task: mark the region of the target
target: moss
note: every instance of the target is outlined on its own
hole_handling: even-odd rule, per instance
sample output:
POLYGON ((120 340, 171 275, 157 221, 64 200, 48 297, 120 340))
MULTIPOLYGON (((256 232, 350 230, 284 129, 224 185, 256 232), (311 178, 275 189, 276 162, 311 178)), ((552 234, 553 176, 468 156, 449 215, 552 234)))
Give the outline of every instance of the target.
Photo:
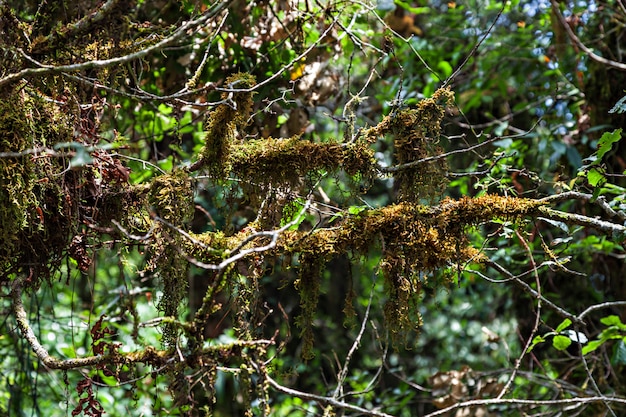
MULTIPOLYGON (((205 137, 205 144, 200 156, 200 164, 207 166, 210 174, 217 178, 225 178, 229 170, 229 160, 230 148, 234 143, 237 135, 237 131, 243 129, 248 123, 253 105, 252 92, 242 91, 244 92, 222 93, 223 102, 209 115, 205 137)), ((249 89, 255 85, 255 79, 252 75, 245 73, 238 73, 226 79, 226 85, 235 89, 249 89)))
MULTIPOLYGON (((541 204, 534 200, 488 195, 476 198, 445 199, 438 205, 432 206, 403 202, 345 217, 342 223, 331 229, 324 228, 308 232, 289 230, 281 234, 272 253, 297 260, 299 274, 295 285, 300 294, 301 313, 297 320, 301 333, 305 358, 312 354, 313 338, 312 324, 319 296, 321 274, 324 264, 334 257, 345 254, 366 256, 373 246, 378 243, 382 249, 380 266, 384 280, 387 299, 384 308, 386 322, 394 342, 401 343, 411 331, 418 331, 421 324, 418 305, 424 277, 435 270, 470 261, 481 262, 481 253, 469 245, 465 234, 466 228, 496 219, 501 219, 517 222, 527 217, 536 215, 541 204)), ((222 234, 210 233, 194 235, 194 239, 201 240, 208 248, 202 249, 195 245, 193 254, 197 259, 214 263, 221 261, 220 252, 225 257, 228 250, 238 246, 251 232, 245 232, 225 239, 222 234)), ((251 241, 250 245, 263 245, 263 241, 251 241)))
POLYGON ((159 176, 154 179, 151 185, 148 199, 148 203, 159 217, 175 225, 181 225, 190 220, 193 214, 194 207, 193 198, 193 189, 191 179, 186 171, 182 170, 176 170, 170 174, 159 176))
MULTIPOLYGON (((444 105, 450 105, 454 98, 453 92, 448 88, 436 90, 431 98, 421 100, 415 108, 402 110, 384 118, 381 123, 365 132, 366 137, 374 137, 388 134, 394 140, 395 154, 395 164, 399 166, 442 154, 442 150, 439 146, 439 138, 445 110, 444 105)), ((394 177, 399 190, 398 197, 400 201, 418 201, 422 199, 432 202, 438 199, 447 184, 447 164, 444 157, 396 170, 394 177)))
POLYGON ((72 188, 78 186, 73 177, 74 173, 66 169, 66 161, 32 152, 43 147, 50 148, 57 144, 73 140, 73 119, 71 114, 62 113, 53 105, 37 96, 36 92, 25 88, 0 98, 0 148, 4 152, 26 152, 21 156, 0 158, 0 231, 0 266, 4 277, 20 270, 38 278, 31 281, 35 287, 40 279, 45 279, 60 262, 63 250, 68 246, 71 231, 77 228, 71 216, 72 209, 77 206, 76 196, 71 194, 72 188))
MULTIPOLYGON (((157 215, 169 224, 157 223, 153 235, 153 240, 149 248, 149 254, 148 269, 154 271, 161 280, 163 288, 163 295, 156 307, 167 316, 178 317, 181 303, 187 294, 188 286, 188 278, 187 274, 189 263, 180 249, 185 238, 177 231, 171 227, 180 227, 191 218, 193 211, 193 191, 190 179, 186 171, 175 171, 170 174, 157 177, 153 180, 148 197, 148 202, 157 215)), ((166 324, 163 330, 163 341, 170 347, 176 344, 179 330, 174 324, 166 324)))

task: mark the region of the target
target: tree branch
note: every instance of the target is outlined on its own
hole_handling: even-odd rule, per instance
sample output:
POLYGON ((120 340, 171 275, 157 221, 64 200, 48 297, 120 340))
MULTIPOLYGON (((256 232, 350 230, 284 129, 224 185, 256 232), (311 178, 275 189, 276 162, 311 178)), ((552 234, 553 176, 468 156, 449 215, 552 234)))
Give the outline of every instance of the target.
POLYGON ((547 218, 571 224, 575 224, 596 229, 611 235, 615 240, 623 240, 626 236, 626 227, 622 225, 617 224, 573 213, 568 213, 560 211, 544 206, 538 206, 538 211, 547 218))
POLYGON ((0 87, 28 76, 54 73, 75 72, 93 68, 102 68, 125 63, 142 58, 153 52, 159 51, 185 35, 191 30, 196 28, 204 24, 210 19, 228 7, 233 2, 232 1, 218 2, 204 15, 197 19, 186 22, 178 28, 168 37, 153 45, 130 54, 105 60, 94 60, 75 64, 54 66, 41 63, 31 57, 18 47, 17 51, 21 54, 28 60, 39 66, 39 68, 26 68, 16 73, 10 74, 0 79, 0 87))
POLYGON ((268 375, 264 375, 265 380, 273 387, 277 390, 286 394, 306 400, 314 401, 337 408, 357 412, 367 416, 384 417, 395 417, 391 415, 373 410, 369 410, 329 397, 321 396, 289 388, 281 385, 268 375))
POLYGON ((559 5, 556 0, 551 0, 552 10, 565 30, 571 40, 591 59, 606 66, 617 69, 622 71, 626 71, 626 64, 607 59, 596 54, 584 44, 580 40, 573 31, 560 10, 559 5))

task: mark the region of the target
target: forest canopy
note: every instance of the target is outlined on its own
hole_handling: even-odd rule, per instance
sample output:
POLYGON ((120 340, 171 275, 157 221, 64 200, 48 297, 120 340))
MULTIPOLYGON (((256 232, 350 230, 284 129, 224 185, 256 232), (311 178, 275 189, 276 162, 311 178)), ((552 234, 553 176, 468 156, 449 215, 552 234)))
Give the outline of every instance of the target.
POLYGON ((167 415, 372 416, 622 415, 626 409, 626 288, 623 244, 626 240, 626 164, 622 134, 626 104, 626 68, 620 44, 626 26, 626 9, 621 1, 337 1, 89 1, 0 1, 0 286, 2 291, 0 415, 163 416, 167 415))

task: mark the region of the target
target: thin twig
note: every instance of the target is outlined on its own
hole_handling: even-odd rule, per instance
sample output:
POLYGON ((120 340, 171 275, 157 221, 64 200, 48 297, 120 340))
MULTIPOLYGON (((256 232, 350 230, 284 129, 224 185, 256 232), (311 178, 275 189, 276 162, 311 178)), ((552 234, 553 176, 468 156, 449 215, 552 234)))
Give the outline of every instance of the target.
POLYGON ((314 401, 340 409, 361 413, 362 415, 378 417, 395 417, 386 413, 373 410, 369 410, 352 404, 337 400, 331 397, 320 396, 306 392, 300 391, 281 385, 268 375, 264 375, 265 380, 274 388, 279 391, 294 397, 297 397, 306 400, 314 401))
POLYGON ((604 58, 596 54, 584 44, 582 42, 573 31, 560 10, 559 3, 555 0, 551 0, 552 10, 571 40, 591 59, 599 63, 622 71, 626 71, 626 64, 604 58))

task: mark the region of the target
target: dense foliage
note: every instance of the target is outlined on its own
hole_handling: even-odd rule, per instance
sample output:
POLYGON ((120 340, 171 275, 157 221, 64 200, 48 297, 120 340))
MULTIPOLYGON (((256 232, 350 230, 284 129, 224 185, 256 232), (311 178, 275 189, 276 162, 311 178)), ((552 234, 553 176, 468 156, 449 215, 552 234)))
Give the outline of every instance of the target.
POLYGON ((623 244, 626 239, 626 163, 623 154, 626 70, 619 41, 626 31, 626 10, 621 1, 444 2, 288 0, 284 1, 0 1, 0 286, 2 290, 0 413, 19 416, 186 415, 371 415, 375 416, 622 415, 626 409, 626 288, 623 244))

